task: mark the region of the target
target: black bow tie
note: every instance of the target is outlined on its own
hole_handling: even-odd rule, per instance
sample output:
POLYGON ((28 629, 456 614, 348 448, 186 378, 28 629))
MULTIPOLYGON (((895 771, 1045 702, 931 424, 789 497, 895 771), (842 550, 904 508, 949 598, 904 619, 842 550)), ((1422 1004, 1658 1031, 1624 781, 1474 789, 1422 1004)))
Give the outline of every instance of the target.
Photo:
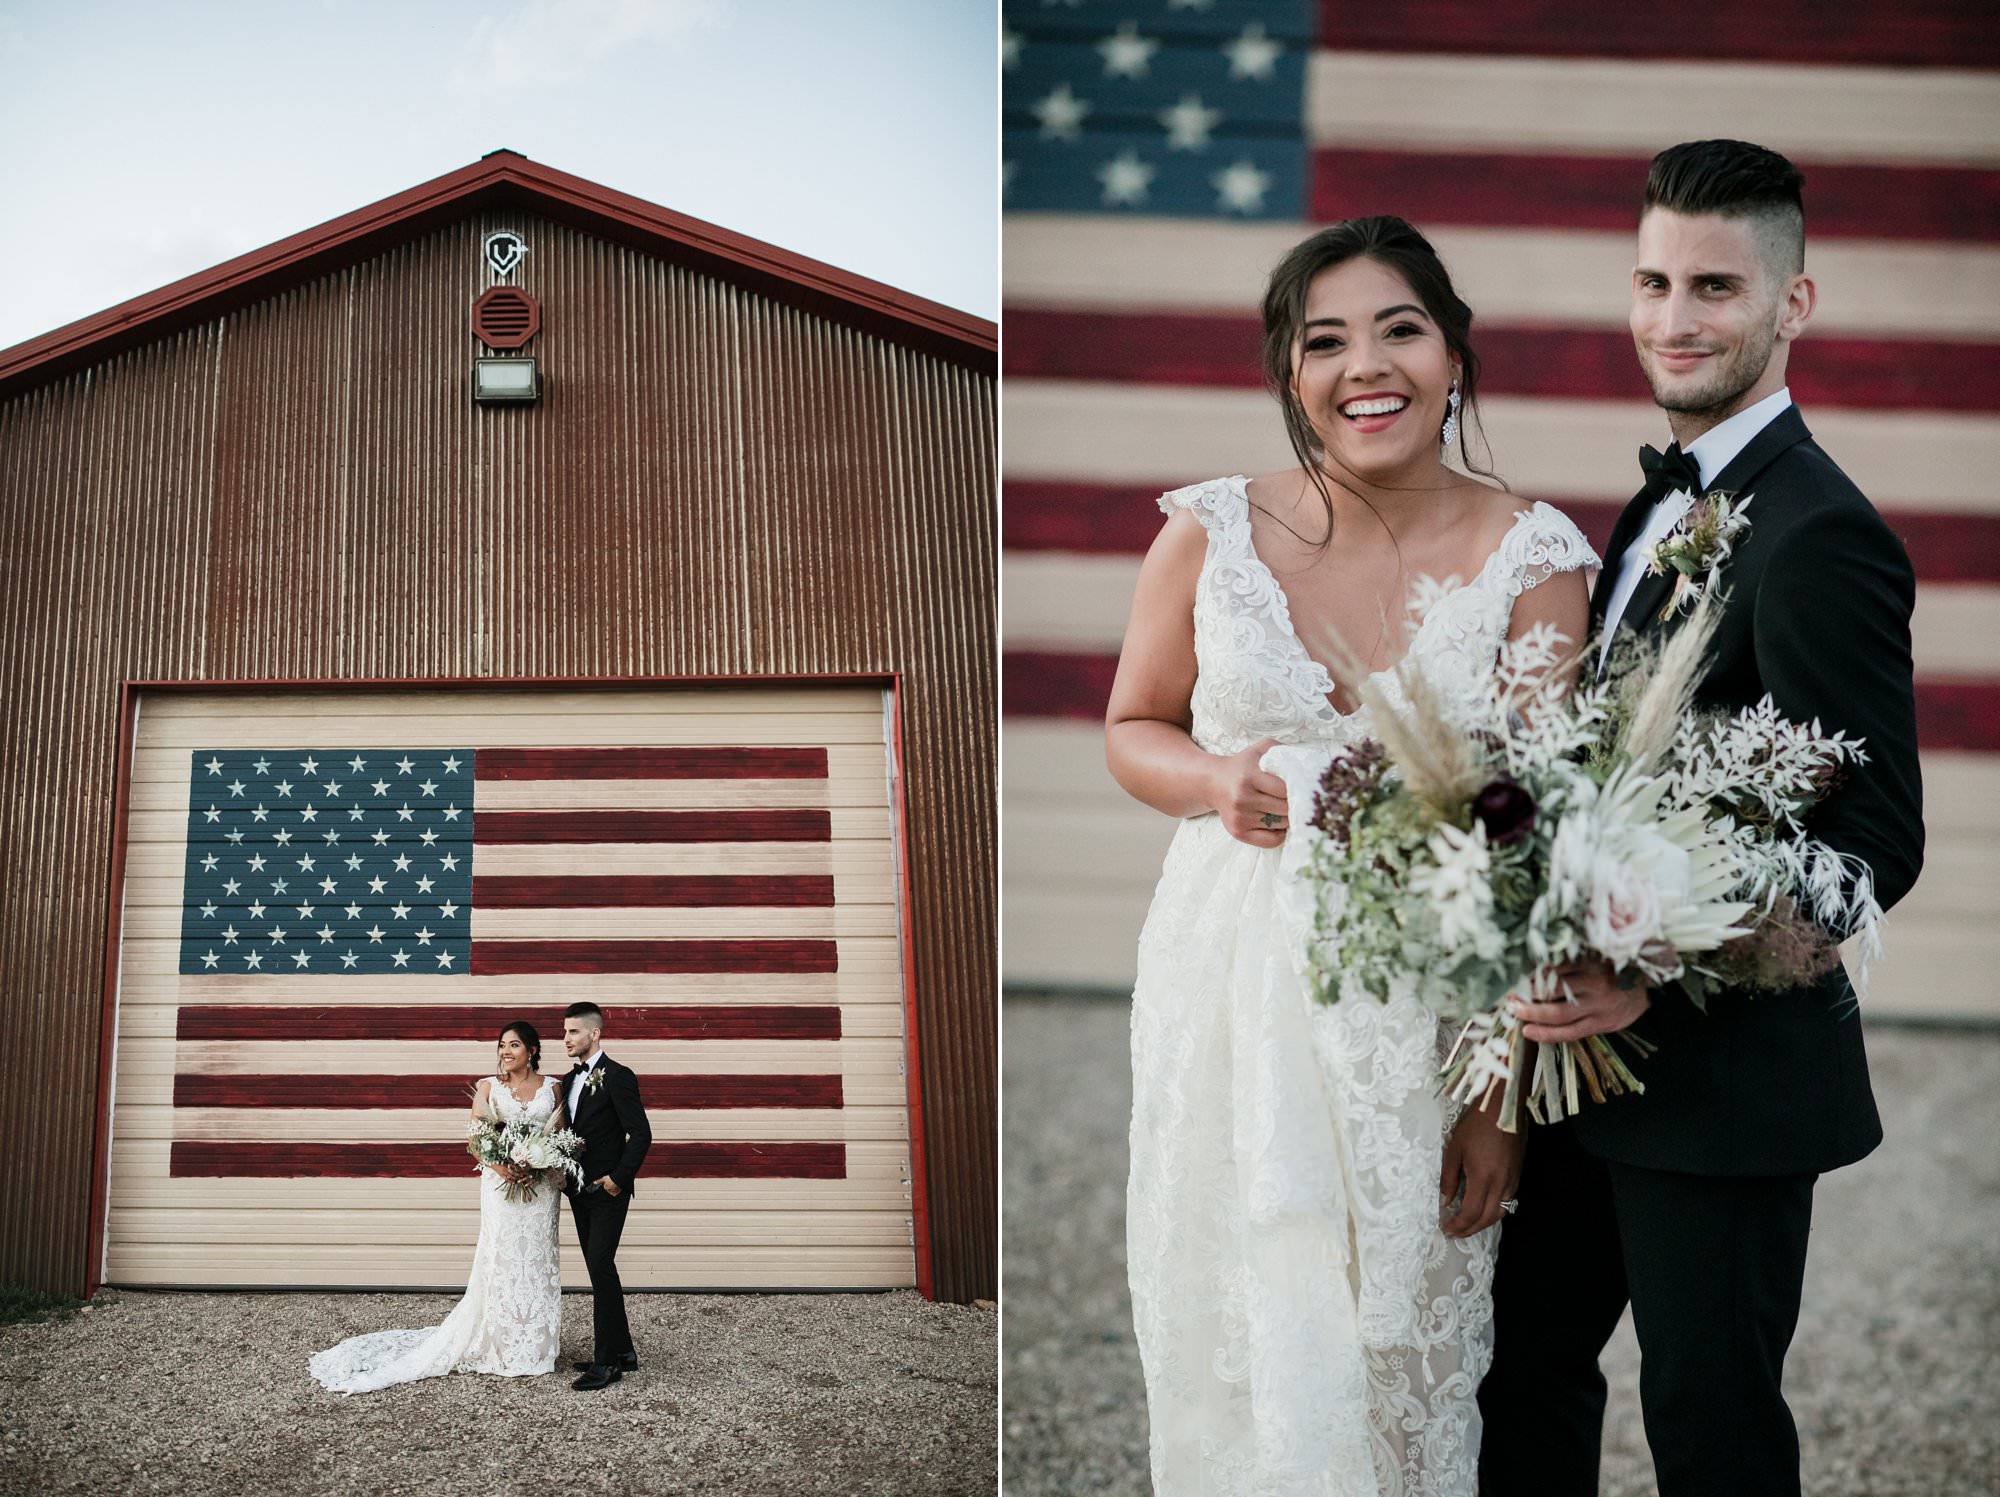
POLYGON ((1639 462, 1643 472, 1646 497, 1656 502, 1682 489, 1697 497, 1704 491, 1698 466, 1676 443, 1671 443, 1664 454, 1649 445, 1642 446, 1639 452, 1639 462))

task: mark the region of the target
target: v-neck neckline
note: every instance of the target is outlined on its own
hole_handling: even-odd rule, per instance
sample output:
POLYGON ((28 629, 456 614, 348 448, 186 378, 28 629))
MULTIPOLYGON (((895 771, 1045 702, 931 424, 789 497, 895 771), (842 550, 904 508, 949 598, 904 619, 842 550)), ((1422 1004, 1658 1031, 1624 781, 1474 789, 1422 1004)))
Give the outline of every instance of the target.
MULTIPOLYGON (((1351 710, 1342 710, 1332 699, 1331 693, 1338 686, 1331 670, 1308 649, 1294 624, 1291 603, 1282 581, 1257 550, 1249 507, 1247 475, 1235 475, 1238 496, 1244 504, 1244 548, 1247 558, 1263 572, 1272 585, 1276 613, 1286 638, 1326 686, 1318 695, 1323 708, 1337 723, 1353 719, 1364 709, 1360 702, 1351 710)), ((1516 512, 1514 521, 1471 579, 1435 597, 1417 629, 1411 633, 1403 655, 1380 670, 1370 672, 1365 679, 1370 682, 1392 675, 1416 648, 1444 603, 1481 585, 1517 529, 1533 516, 1533 507, 1516 512)))

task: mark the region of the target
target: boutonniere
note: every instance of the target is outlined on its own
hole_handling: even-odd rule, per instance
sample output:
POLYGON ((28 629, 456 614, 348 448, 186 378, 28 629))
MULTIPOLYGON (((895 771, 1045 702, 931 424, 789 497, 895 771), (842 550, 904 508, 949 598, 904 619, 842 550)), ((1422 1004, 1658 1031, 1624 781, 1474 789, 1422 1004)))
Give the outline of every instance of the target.
POLYGON ((1672 594, 1658 616, 1662 623, 1691 607, 1712 588, 1737 539, 1750 527, 1746 512, 1753 496, 1716 491, 1691 499, 1687 509, 1669 534, 1653 545, 1647 555, 1647 570, 1651 575, 1664 576, 1670 571, 1677 574, 1672 594))
POLYGON ((594 1095, 603 1082, 604 1070, 602 1065, 591 1069, 587 1074, 584 1083, 584 1090, 586 1095, 594 1095))

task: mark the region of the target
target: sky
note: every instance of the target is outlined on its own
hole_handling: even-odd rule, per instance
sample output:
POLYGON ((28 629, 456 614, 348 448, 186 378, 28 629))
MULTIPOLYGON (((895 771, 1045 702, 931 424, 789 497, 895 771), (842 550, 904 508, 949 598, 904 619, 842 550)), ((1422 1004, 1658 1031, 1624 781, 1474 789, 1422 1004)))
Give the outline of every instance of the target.
POLYGON ((0 0, 0 348, 5 348, 463 166, 499 148, 988 319, 998 317, 998 7, 990 0, 174 0, 0 0))

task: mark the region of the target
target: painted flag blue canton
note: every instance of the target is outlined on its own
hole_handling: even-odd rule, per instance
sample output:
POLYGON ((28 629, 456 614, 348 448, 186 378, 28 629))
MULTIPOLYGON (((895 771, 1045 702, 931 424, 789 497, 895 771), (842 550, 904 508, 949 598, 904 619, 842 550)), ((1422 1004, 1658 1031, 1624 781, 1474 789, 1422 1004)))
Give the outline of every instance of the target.
POLYGON ((1308 154, 1305 114, 1307 64, 1315 36, 1315 10, 1307 0, 1007 0, 1003 34, 1003 192, 1008 212, 1116 213, 1296 220, 1305 216, 1308 154))
POLYGON ((193 757, 179 970, 183 973, 323 974, 464 973, 470 968, 474 801, 473 750, 361 750, 351 749, 197 751, 193 757))

